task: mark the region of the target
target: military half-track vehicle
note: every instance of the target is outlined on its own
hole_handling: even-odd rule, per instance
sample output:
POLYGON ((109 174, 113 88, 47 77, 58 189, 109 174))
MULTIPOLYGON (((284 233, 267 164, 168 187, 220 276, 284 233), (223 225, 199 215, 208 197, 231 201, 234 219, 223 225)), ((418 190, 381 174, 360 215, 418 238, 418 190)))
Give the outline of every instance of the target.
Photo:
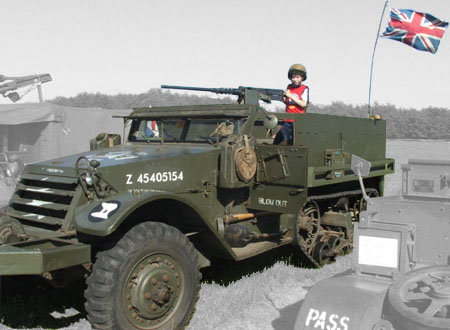
POLYGON ((64 278, 61 273, 83 266, 90 271, 85 294, 88 318, 95 329, 170 329, 184 327, 192 316, 199 293, 201 269, 217 258, 241 260, 287 244, 294 244, 316 267, 351 248, 354 222, 365 205, 357 177, 350 169, 350 155, 357 154, 371 161, 373 166, 364 183, 369 195, 383 194, 384 175, 394 172, 394 160, 385 158, 386 126, 383 120, 355 118, 315 114, 296 115, 283 113, 268 114, 257 102, 279 98, 283 91, 243 87, 218 91, 240 96, 241 104, 137 108, 122 120, 130 126, 130 132, 124 143, 120 145, 116 136, 103 135, 92 141, 90 152, 27 165, 0 224, 0 275, 42 274, 50 280, 64 278), (293 145, 273 145, 274 134, 286 120, 293 121, 295 130, 293 145))
POLYGON ((450 227, 448 214, 450 210, 450 161, 416 160, 409 160, 408 164, 402 164, 402 194, 397 196, 369 198, 366 211, 360 213, 360 220, 355 227, 355 247, 353 253, 353 266, 350 274, 346 273, 322 281, 310 289, 303 303, 295 324, 294 330, 332 329, 337 330, 439 330, 450 329, 450 227))

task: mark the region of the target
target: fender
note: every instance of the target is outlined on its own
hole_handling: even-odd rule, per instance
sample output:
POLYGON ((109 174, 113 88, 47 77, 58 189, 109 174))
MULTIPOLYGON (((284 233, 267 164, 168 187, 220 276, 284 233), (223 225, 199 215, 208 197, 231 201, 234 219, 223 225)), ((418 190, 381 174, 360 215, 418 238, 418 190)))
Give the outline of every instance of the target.
POLYGON ((303 302, 293 330, 351 330, 372 329, 375 324, 382 318, 382 310, 387 291, 391 281, 371 278, 364 278, 360 276, 352 275, 348 275, 330 278, 322 281, 311 288, 308 294, 303 302))
MULTIPOLYGON (((205 217, 199 209, 188 200, 177 194, 165 191, 159 191, 151 190, 149 191, 140 191, 139 194, 134 194, 128 190, 102 200, 94 201, 88 204, 78 207, 75 212, 75 226, 77 231, 86 234, 98 236, 106 236, 114 232, 125 219, 139 207, 155 200, 162 199, 171 199, 179 201, 187 205, 197 212, 203 220, 205 217)), ((209 222, 205 221, 206 225, 209 222)))

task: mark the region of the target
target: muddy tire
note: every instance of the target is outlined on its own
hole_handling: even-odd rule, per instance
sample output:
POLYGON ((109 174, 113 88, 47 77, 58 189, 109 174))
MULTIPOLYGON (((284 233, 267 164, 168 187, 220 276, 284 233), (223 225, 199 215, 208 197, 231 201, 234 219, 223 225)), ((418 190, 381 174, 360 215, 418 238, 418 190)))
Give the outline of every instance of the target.
POLYGON ((201 278, 197 253, 191 242, 176 228, 161 223, 145 222, 134 227, 128 232, 110 250, 99 252, 91 274, 87 280, 87 288, 85 292, 87 317, 93 328, 98 329, 183 329, 189 322, 195 310, 195 306, 199 296, 200 282, 201 278))

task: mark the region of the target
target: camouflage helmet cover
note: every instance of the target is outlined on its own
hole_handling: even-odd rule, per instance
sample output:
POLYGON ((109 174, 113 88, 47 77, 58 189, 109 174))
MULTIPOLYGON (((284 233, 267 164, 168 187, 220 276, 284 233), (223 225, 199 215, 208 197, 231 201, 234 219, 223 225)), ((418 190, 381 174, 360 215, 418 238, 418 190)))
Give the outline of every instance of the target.
POLYGON ((298 73, 302 75, 303 76, 303 80, 304 82, 307 78, 307 72, 305 66, 301 64, 294 64, 292 65, 291 65, 288 71, 288 78, 291 79, 293 73, 298 73))

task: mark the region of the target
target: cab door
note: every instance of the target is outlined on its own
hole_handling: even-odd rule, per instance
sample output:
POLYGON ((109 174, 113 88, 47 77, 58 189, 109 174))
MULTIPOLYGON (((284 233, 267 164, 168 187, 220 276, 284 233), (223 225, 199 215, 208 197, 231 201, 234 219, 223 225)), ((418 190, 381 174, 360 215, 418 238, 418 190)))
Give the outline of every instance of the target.
POLYGON ((250 191, 250 208, 260 210, 282 213, 290 213, 295 214, 300 210, 306 200, 307 192, 307 147, 301 146, 257 145, 255 149, 258 161, 256 177, 254 184, 250 191))

